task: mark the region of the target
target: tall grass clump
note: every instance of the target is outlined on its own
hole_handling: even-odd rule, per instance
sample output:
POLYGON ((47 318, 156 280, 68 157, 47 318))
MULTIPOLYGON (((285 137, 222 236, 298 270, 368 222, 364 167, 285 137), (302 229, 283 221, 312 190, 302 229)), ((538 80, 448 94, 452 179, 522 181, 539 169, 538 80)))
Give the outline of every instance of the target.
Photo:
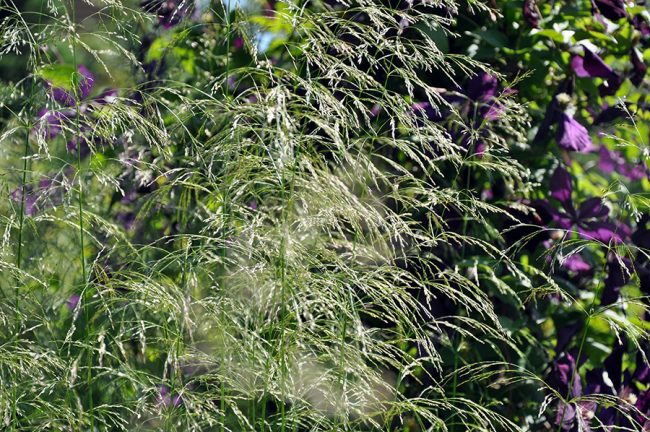
MULTIPOLYGON (((400 431, 524 430, 556 416, 545 411, 559 399, 572 409, 574 401, 554 388, 533 358, 545 349, 535 333, 535 303, 550 296, 571 308, 584 304, 558 286, 542 263, 530 263, 518 253, 529 238, 508 239, 516 229, 527 228, 536 179, 510 152, 526 147, 529 116, 504 78, 481 62, 441 47, 441 40, 455 40, 456 16, 496 15, 495 9, 476 1, 383 2, 376 0, 254 3, 194 1, 49 0, 19 3, 3 0, 0 9, 0 52, 6 75, 0 87, 2 212, 0 262, 0 420, 5 430, 400 431), (487 189, 498 184, 505 192, 498 203, 483 199, 487 189)), ((603 312, 611 324, 634 341, 644 340, 647 331, 637 321, 619 321, 603 312)))

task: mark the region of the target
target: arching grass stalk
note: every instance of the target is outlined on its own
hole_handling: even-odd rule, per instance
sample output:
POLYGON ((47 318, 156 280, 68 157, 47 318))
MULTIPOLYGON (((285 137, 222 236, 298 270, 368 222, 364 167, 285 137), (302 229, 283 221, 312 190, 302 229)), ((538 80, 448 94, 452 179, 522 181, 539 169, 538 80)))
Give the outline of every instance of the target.
MULTIPOLYGON (((93 351, 91 337, 93 331, 90 319, 89 305, 91 297, 87 284, 87 274, 85 258, 85 253, 83 193, 83 171, 81 151, 82 143, 80 120, 80 94, 79 90, 81 79, 78 72, 77 45, 76 34, 71 44, 72 48, 72 61, 74 70, 73 74, 72 85, 75 107, 75 124, 74 128, 77 156, 78 198, 79 248, 79 253, 82 277, 82 291, 81 300, 83 304, 86 327, 87 359, 86 383, 88 390, 87 398, 88 402, 90 425, 91 431, 94 431, 94 409, 92 379, 93 355, 93 351)), ((71 28, 75 30, 76 20, 76 4, 74 0, 71 0, 70 4, 71 12, 71 28)))
POLYGON ((291 288, 287 286, 287 244, 289 214, 293 205, 293 199, 295 184, 295 169, 296 159, 295 148, 291 148, 291 152, 292 164, 290 169, 289 192, 287 197, 285 194, 285 186, 282 184, 282 189, 284 205, 282 217, 281 239, 279 253, 281 301, 280 320, 280 391, 281 399, 280 403, 281 411, 281 432, 285 432, 286 428, 286 377, 287 373, 286 350, 286 306, 288 290, 291 288))
MULTIPOLYGON (((230 224, 229 193, 229 184, 224 185, 222 210, 223 212, 221 256, 223 269, 222 270, 223 274, 221 280, 220 288, 222 292, 222 304, 220 310, 220 315, 222 334, 222 345, 221 360, 222 376, 220 382, 220 408, 222 415, 221 432, 225 432, 226 414, 226 401, 225 372, 223 369, 226 364, 226 343, 227 329, 225 325, 226 319, 225 304, 226 306, 226 295, 225 284, 227 273, 227 250, 226 245, 228 232, 228 228, 230 224)), ((229 97, 230 52, 231 24, 230 18, 231 0, 228 0, 226 5, 220 0, 224 11, 224 17, 226 28, 226 55, 225 76, 223 94, 227 101, 229 97)), ((230 152, 227 150, 224 160, 224 173, 227 174, 230 162, 230 152)), ((224 175, 224 179, 228 179, 227 175, 224 175)))

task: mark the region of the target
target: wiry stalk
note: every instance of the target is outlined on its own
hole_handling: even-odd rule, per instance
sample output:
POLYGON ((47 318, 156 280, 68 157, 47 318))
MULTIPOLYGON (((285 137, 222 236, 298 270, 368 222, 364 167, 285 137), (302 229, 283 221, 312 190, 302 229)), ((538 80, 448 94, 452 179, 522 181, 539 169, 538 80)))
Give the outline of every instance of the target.
MULTIPOLYGON (((72 82, 72 86, 74 98, 75 119, 74 130, 74 139, 76 142, 76 146, 78 185, 78 199, 79 249, 79 255, 81 267, 82 287, 82 291, 81 301, 83 302, 84 314, 86 325, 87 360, 86 382, 88 394, 87 398, 88 402, 90 425, 91 431, 94 431, 95 427, 92 375, 92 371, 94 358, 93 353, 93 343, 91 339, 93 333, 92 326, 90 319, 90 304, 92 293, 88 290, 88 286, 85 253, 84 210, 83 203, 84 199, 83 184, 83 169, 81 152, 82 148, 82 142, 80 122, 80 88, 82 77, 79 77, 77 57, 77 40, 75 34, 72 43, 72 61, 74 69, 72 82)), ((71 16, 71 25, 73 30, 75 30, 76 20, 76 3, 72 0, 70 4, 71 16)))

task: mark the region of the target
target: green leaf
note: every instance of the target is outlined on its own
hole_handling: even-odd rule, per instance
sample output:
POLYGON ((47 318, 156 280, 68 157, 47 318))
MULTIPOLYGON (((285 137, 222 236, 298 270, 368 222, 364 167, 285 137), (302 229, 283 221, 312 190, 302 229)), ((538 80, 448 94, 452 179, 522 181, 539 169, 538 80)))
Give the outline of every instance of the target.
POLYGON ((73 90, 73 79, 76 71, 73 65, 66 64, 62 65, 56 64, 58 65, 49 65, 42 68, 36 73, 55 87, 62 88, 66 90, 73 90))

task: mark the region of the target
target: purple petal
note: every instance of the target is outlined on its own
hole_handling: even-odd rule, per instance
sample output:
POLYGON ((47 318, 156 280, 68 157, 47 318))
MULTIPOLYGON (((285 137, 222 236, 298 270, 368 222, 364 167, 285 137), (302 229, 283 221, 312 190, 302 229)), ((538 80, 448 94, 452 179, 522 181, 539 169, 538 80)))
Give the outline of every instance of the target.
POLYGON ((580 220, 592 218, 602 218, 606 217, 609 213, 609 208, 603 204, 601 198, 591 198, 581 203, 578 212, 578 216, 580 220))
POLYGON ((616 21, 627 16, 624 3, 622 0, 592 0, 592 5, 596 7, 598 11, 607 18, 613 21, 616 21))
POLYGON ((573 404, 566 404, 560 401, 558 404, 556 417, 555 424, 559 426, 561 425, 561 428, 565 430, 570 430, 572 427, 576 417, 576 412, 575 408, 573 404))
POLYGON ((505 111, 505 107, 496 102, 490 104, 481 111, 485 111, 482 115, 489 121, 496 121, 504 115, 505 111))
POLYGON ((558 166, 550 180, 550 186, 551 196, 564 204, 571 202, 572 186, 572 180, 570 175, 562 166, 558 166))
POLYGON ((83 65, 78 65, 78 71, 81 75, 79 82, 79 96, 83 99, 88 97, 93 87, 95 79, 91 72, 83 65))
POLYGON ((535 28, 539 28, 539 24, 540 18, 539 10, 534 0, 524 0, 523 5, 523 16, 525 20, 531 27, 535 28))
POLYGON ((564 352, 565 349, 578 332, 581 330, 584 324, 582 320, 578 320, 571 324, 565 325, 558 329, 557 328, 556 344, 555 351, 559 353, 564 352))
MULTIPOLYGON (((79 65, 77 71, 79 75, 75 77, 75 86, 78 86, 76 91, 80 99, 85 99, 90 93, 94 84, 94 77, 90 71, 83 65, 79 65)), ((63 105, 74 106, 76 102, 73 92, 60 88, 54 87, 52 90, 52 95, 53 99, 63 105)))
POLYGON ((52 139, 58 135, 61 132, 62 128, 63 121, 66 117, 60 112, 54 111, 50 111, 43 109, 38 113, 39 119, 39 124, 36 128, 36 132, 43 135, 47 139, 52 139))
POLYGON ((599 149, 599 157, 600 155, 599 163, 599 167, 602 172, 607 173, 611 173, 615 171, 621 163, 620 155, 607 149, 604 145, 601 145, 599 149))
POLYGON ((593 123, 594 125, 598 125, 604 123, 610 123, 619 118, 626 118, 627 114, 626 110, 622 108, 620 104, 617 104, 612 106, 606 107, 598 114, 593 123))
POLYGON ((611 240, 615 243, 622 243, 624 236, 620 227, 613 223, 596 221, 597 222, 582 223, 578 225, 578 231, 581 237, 587 240, 593 240, 602 242, 608 244, 611 240))
POLYGON ((563 262, 562 266, 568 270, 577 273, 586 273, 592 270, 592 266, 585 261, 580 254, 575 253, 570 256, 563 262))
POLYGON ((425 101, 426 102, 416 102, 411 105, 413 112, 421 116, 426 117, 430 120, 435 121, 439 121, 443 119, 439 111, 433 107, 430 103, 425 101))
POLYGON ((631 52, 630 57, 633 68, 630 77, 631 82, 636 86, 638 86, 642 83, 645 76, 647 72, 647 67, 643 60, 642 56, 636 48, 633 48, 631 52))
POLYGON ((578 77, 587 78, 593 78, 597 77, 607 79, 615 77, 616 75, 612 68, 603 61, 601 57, 594 53, 588 48, 583 46, 584 54, 582 57, 578 56, 574 56, 571 61, 572 68, 578 77))
POLYGON ((630 281, 630 272, 631 264, 629 260, 625 258, 621 258, 624 265, 622 265, 616 257, 609 260, 607 276, 604 283, 604 289, 601 298, 601 306, 606 306, 614 303, 618 300, 620 293, 620 289, 630 281))
POLYGON ((650 25, 647 21, 642 14, 636 14, 630 21, 635 28, 640 32, 643 38, 646 38, 650 36, 650 25))
POLYGON ((498 83, 497 79, 493 76, 484 72, 481 72, 470 80, 467 86, 467 96, 474 101, 488 102, 496 95, 498 83))
POLYGON ((631 236, 632 240, 634 244, 641 248, 650 250, 650 231, 641 225, 637 229, 631 236))
POLYGON ((74 294, 69 297, 69 298, 66 303, 66 305, 70 311, 73 311, 77 306, 81 298, 79 294, 74 294))
POLYGON ((641 382, 645 382, 650 376, 650 367, 641 354, 641 352, 637 352, 636 365, 635 371, 633 376, 634 380, 641 382))
POLYGON ((126 231, 133 229, 134 226, 136 221, 136 217, 134 213, 132 212, 118 212, 116 216, 116 219, 124 228, 126 231))
POLYGON ((624 80, 623 76, 615 74, 608 78, 598 87, 599 93, 602 96, 610 96, 615 95, 621 86, 624 80))
POLYGON ((623 355, 627 349, 627 345, 625 340, 620 341, 623 343, 618 343, 618 339, 610 355, 603 362, 609 378, 617 392, 619 392, 621 388, 622 376, 622 365, 623 355))
POLYGON ((87 157, 90 153, 90 148, 87 141, 84 137, 77 137, 79 138, 74 138, 67 143, 67 150, 72 153, 77 153, 77 148, 80 143, 80 154, 81 158, 87 157))
POLYGON ((101 105, 110 104, 115 102, 118 96, 118 92, 117 89, 107 89, 94 99, 97 102, 101 105))
POLYGON ((593 147, 591 139, 585 127, 583 126, 572 117, 563 112, 559 126, 557 136, 558 145, 562 148, 572 151, 585 152, 590 151, 593 147))
MULTIPOLYGON (((650 389, 646 389, 639 394, 635 406, 638 411, 646 415, 650 414, 650 389)), ((646 420, 641 416, 637 416, 637 419, 645 424, 646 420)))
POLYGON ((552 125, 560 121, 563 115, 558 98, 560 94, 565 93, 570 95, 573 94, 573 89, 574 81, 573 77, 568 77, 559 85, 555 92, 551 101, 547 106, 543 120, 539 126, 533 141, 534 144, 538 143, 547 137, 552 125))
POLYGON ((580 377, 576 371, 576 366, 574 357, 570 354, 566 352, 560 359, 553 362, 551 370, 547 380, 548 384, 561 394, 563 396, 569 394, 569 397, 576 397, 582 395, 582 386, 580 377), (569 387, 571 384, 571 390, 569 393, 569 387))

